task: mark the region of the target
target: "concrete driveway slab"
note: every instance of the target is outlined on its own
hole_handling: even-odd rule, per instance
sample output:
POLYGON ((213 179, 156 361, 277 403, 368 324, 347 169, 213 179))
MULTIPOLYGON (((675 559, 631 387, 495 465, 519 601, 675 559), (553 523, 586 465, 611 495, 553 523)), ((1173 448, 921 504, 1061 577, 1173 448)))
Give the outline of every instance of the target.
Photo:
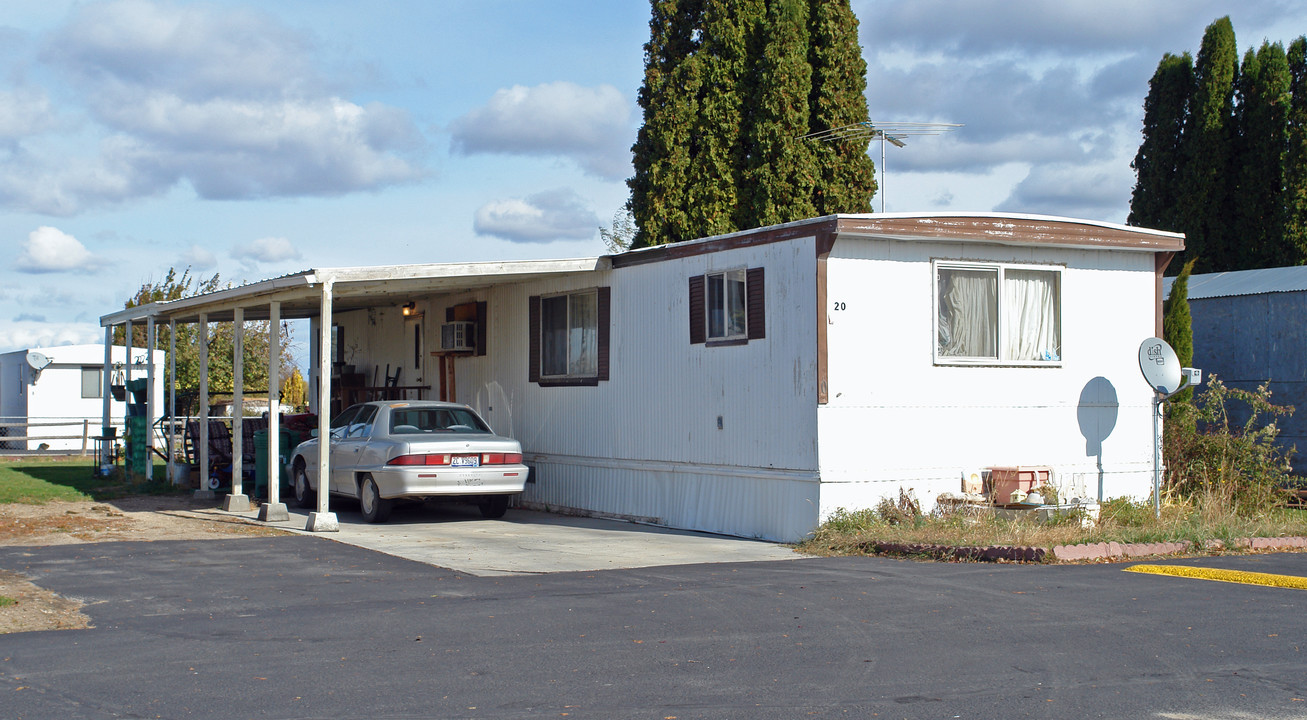
MULTIPOLYGON (((480 576, 492 576, 621 569, 705 563, 767 561, 795 559, 802 556, 786 546, 769 542, 669 529, 616 520, 567 516, 514 508, 499 520, 483 520, 475 507, 447 503, 397 507, 386 524, 366 524, 355 505, 343 501, 336 509, 339 532, 308 534, 404 558, 480 576)), ((303 533, 307 522, 307 511, 292 510, 288 521, 259 523, 256 511, 237 513, 214 509, 206 513, 226 517, 240 517, 256 523, 303 533)))

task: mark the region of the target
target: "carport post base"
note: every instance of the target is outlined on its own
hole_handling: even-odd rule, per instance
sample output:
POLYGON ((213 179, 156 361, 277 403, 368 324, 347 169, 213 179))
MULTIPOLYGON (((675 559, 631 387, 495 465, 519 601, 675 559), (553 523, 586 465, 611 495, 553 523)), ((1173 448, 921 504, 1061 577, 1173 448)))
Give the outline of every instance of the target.
POLYGON ((224 511, 231 512, 247 512, 251 509, 248 496, 241 494, 230 494, 225 497, 223 505, 224 511))
POLYGON ((213 491, 209 489, 197 489, 193 495, 193 499, 198 500, 212 500, 216 497, 213 491))
POLYGON ((282 503, 265 503, 260 506, 259 510, 258 519, 265 522, 271 522, 286 521, 290 519, 286 504, 282 503))
POLYGON ((310 512, 305 530, 309 532, 335 532, 339 531, 339 527, 336 514, 332 512, 321 513, 317 512, 310 512))

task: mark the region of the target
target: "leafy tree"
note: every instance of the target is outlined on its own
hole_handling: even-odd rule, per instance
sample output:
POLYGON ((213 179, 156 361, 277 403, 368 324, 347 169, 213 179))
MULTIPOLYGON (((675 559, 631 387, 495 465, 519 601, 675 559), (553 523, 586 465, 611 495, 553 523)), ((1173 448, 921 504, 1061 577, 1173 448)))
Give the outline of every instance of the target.
POLYGON ((751 75, 746 100, 752 110, 742 133, 748 154, 744 172, 746 192, 745 201, 749 207, 747 228, 799 220, 816 214, 812 199, 816 181, 816 167, 812 142, 800 138, 809 133, 807 101, 811 91, 812 67, 808 60, 808 6, 806 0, 769 0, 766 4, 766 20, 762 29, 762 54, 751 75))
POLYGON ((308 398, 307 384, 298 367, 293 367, 282 386, 281 396, 283 402, 298 410, 308 407, 308 398))
POLYGON ((652 0, 651 38, 645 45, 645 78, 637 99, 645 117, 633 148, 634 175, 628 182, 631 192, 629 207, 639 226, 633 247, 641 247, 691 239, 695 236, 689 224, 687 188, 690 175, 690 134, 697 108, 698 82, 693 63, 686 62, 698 45, 698 26, 703 0, 652 0))
POLYGON ((1180 180, 1183 163, 1182 133, 1193 88, 1193 62, 1188 52, 1178 56, 1167 52, 1162 58, 1149 84, 1149 92, 1144 103, 1143 140, 1131 165, 1138 177, 1132 195, 1128 224, 1172 231, 1179 231, 1183 222, 1177 211, 1182 191, 1180 180))
POLYGON ((1297 265, 1307 263, 1307 37, 1301 36, 1290 43, 1286 60, 1289 69, 1291 101, 1287 119, 1284 189, 1284 240, 1282 246, 1283 258, 1282 263, 1297 265))
POLYGON ((1287 120, 1290 102, 1290 77, 1287 59, 1282 44, 1263 42, 1256 54, 1251 48, 1246 53, 1238 80, 1236 124, 1237 132, 1235 174, 1237 188, 1234 194, 1234 222, 1228 237, 1230 248, 1228 269, 1244 269, 1279 265, 1292 262, 1293 258, 1284 251, 1284 162, 1287 145, 1287 120))
MULTIPOLYGON (((125 304, 126 308, 138 307, 152 302, 171 301, 215 291, 223 288, 218 273, 206 279, 191 275, 189 267, 179 276, 173 267, 162 281, 145 283, 125 304)), ((231 394, 234 389, 233 377, 234 327, 230 322, 210 324, 206 356, 209 364, 209 390, 211 395, 231 394)), ((245 322, 243 362, 243 386, 252 390, 266 389, 268 385, 268 359, 270 351, 267 336, 269 324, 265 321, 245 322)), ((176 329, 176 386, 180 392, 198 391, 200 370, 199 325, 179 324, 176 329)), ((281 377, 288 377, 295 365, 289 348, 292 339, 288 324, 283 323, 279 331, 281 338, 281 377)), ((167 349, 169 345, 169 326, 156 324, 156 349, 167 349)), ((146 329, 143 324, 133 324, 133 347, 147 347, 146 329)), ((122 343, 125 337, 124 327, 120 326, 115 330, 115 342, 122 343)))
POLYGON ((1182 142, 1185 150, 1184 192, 1180 204, 1187 241, 1187 257, 1200 257, 1198 268, 1202 271, 1228 267, 1230 252, 1227 219, 1231 197, 1231 156, 1233 93, 1238 61, 1234 30, 1228 16, 1215 21, 1206 29, 1195 65, 1195 88, 1182 142))
MULTIPOLYGON (((810 63, 813 69, 809 127, 809 132, 820 132, 869 121, 866 99, 866 65, 858 40, 858 21, 847 0, 810 0, 810 63)), ((867 153, 868 140, 845 139, 812 144, 817 178, 813 198, 816 215, 871 212, 871 199, 877 189, 873 162, 867 153)))

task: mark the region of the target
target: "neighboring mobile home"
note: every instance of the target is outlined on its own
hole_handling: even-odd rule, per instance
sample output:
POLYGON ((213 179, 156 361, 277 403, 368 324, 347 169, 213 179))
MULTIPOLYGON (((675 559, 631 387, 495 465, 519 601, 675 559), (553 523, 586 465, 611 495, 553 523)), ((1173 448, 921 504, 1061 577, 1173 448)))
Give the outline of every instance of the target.
MULTIPOLYGON (((1267 383, 1274 404, 1293 406, 1298 412, 1275 419, 1279 432, 1277 445, 1286 452, 1295 448, 1299 454, 1307 448, 1307 343, 1307 266, 1294 266, 1196 275, 1189 278, 1188 289, 1194 350, 1193 365, 1203 370, 1206 378, 1216 377, 1229 387, 1252 390, 1267 383)), ((1242 424, 1247 418, 1246 407, 1231 402, 1231 422, 1242 424)), ((1296 456, 1290 459, 1298 475, 1303 473, 1296 456)), ((1174 280, 1168 277, 1167 293, 1174 280)))
MULTIPOLYGON (((158 322, 229 319, 236 305, 247 319, 267 317, 274 300, 281 317, 309 317, 318 338, 322 306, 331 308, 334 404, 378 394, 453 399, 476 407, 497 431, 520 440, 533 471, 522 505, 635 519, 666 526, 785 541, 798 540, 838 508, 865 508, 909 490, 929 509, 938 493, 960 491, 962 474, 994 466, 1048 466, 1065 497, 1147 496, 1151 480, 1151 394, 1136 365, 1139 343, 1160 332, 1161 271, 1183 244, 1181 235, 1086 221, 1009 214, 880 215, 826 217, 587 260, 318 269, 205 296, 124 311, 101 319, 105 326, 152 317, 158 322)), ((324 366, 315 341, 311 349, 313 371, 324 366)))
MULTIPOLYGON (((44 445, 45 449, 59 451, 81 450, 85 439, 101 434, 105 374, 103 345, 69 345, 46 348, 27 349, 0 354, 0 424, 5 431, 3 436, 29 439, 0 442, 0 447, 10 450, 36 450, 44 445), (49 364, 39 371, 26 361, 32 351, 49 360, 49 364)), ((137 379, 146 377, 148 370, 146 349, 134 348, 132 375, 137 379)), ((126 400, 111 399, 110 416, 115 425, 121 426, 126 412, 126 400)), ((164 351, 154 353, 156 393, 162 392, 164 351)), ((113 346, 111 359, 126 377, 126 355, 124 346, 113 346)))

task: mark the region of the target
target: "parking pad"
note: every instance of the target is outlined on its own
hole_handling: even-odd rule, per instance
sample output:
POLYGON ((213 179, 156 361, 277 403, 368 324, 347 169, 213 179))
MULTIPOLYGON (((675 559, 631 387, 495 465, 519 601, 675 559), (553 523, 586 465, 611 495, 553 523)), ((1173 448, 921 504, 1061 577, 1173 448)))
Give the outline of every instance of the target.
POLYGON ((339 532, 306 533, 307 511, 291 510, 289 521, 264 523, 257 520, 257 512, 231 513, 216 509, 202 513, 240 517, 256 524, 299 532, 477 576, 491 576, 602 570, 690 564, 786 560, 804 557, 786 546, 769 542, 670 529, 616 520, 570 516, 513 508, 500 520, 482 519, 476 507, 447 503, 396 507, 388 523, 365 524, 355 505, 341 500, 342 508, 333 508, 339 523, 339 532))

